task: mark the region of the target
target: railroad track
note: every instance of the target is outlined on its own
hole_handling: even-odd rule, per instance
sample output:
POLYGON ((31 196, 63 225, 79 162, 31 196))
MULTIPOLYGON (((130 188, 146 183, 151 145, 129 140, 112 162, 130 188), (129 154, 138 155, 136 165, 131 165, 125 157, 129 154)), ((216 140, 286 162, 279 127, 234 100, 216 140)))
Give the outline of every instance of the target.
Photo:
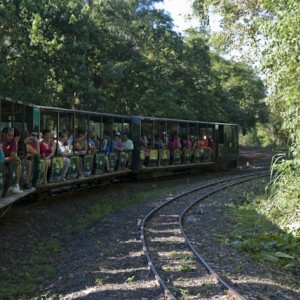
POLYGON ((179 195, 170 198, 150 211, 143 219, 141 223, 141 238, 143 247, 143 251, 149 266, 167 299, 200 299, 202 291, 211 299, 236 299, 247 299, 222 278, 218 274, 205 260, 191 242, 184 231, 182 224, 182 219, 190 209, 200 202, 215 194, 220 192, 230 187, 261 177, 269 176, 269 172, 261 171, 254 173, 211 182, 192 189, 179 195))

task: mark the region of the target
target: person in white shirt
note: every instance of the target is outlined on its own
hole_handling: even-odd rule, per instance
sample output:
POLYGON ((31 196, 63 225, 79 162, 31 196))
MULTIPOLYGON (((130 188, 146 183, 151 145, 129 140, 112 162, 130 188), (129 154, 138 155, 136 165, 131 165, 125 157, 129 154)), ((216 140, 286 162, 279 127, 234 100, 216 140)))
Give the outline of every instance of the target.
POLYGON ((124 151, 126 154, 126 167, 128 167, 129 160, 129 156, 132 151, 133 151, 134 147, 133 141, 130 139, 129 138, 128 133, 124 133, 123 136, 123 147, 124 151))

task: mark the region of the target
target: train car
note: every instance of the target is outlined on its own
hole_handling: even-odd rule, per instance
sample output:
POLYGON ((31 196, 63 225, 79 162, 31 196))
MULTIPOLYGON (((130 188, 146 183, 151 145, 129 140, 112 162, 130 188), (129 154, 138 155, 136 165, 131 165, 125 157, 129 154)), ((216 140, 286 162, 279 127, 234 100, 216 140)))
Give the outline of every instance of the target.
POLYGON ((225 170, 232 167, 236 167, 239 154, 239 145, 238 141, 239 127, 237 124, 220 123, 182 120, 142 117, 136 116, 132 118, 132 124, 134 129, 133 136, 136 146, 133 154, 134 170, 139 170, 139 172, 146 172, 145 167, 163 167, 162 171, 167 169, 172 170, 188 169, 193 170, 205 167, 209 167, 214 170, 225 170), (207 141, 203 144, 202 145, 202 141, 207 141), (145 147, 145 140, 147 145, 145 147))
MULTIPOLYGON (((105 173, 105 158, 99 147, 104 133, 107 133, 112 144, 114 132, 121 132, 119 133, 131 132, 131 124, 132 118, 128 116, 117 115, 77 110, 72 110, 60 108, 40 106, 4 98, 0 99, 0 107, 1 111, 0 118, 1 130, 4 128, 16 128, 23 133, 18 144, 18 156, 22 163, 23 172, 20 182, 20 187, 24 186, 25 182, 28 163, 26 152, 26 141, 31 138, 33 133, 38 138, 42 138, 42 133, 45 129, 51 132, 51 137, 54 142, 55 148, 58 143, 59 133, 65 133, 68 137, 70 149, 70 153, 69 157, 70 161, 66 178, 63 178, 64 159, 58 155, 56 148, 56 154, 51 160, 49 170, 46 175, 46 160, 41 156, 37 156, 33 157, 32 166, 33 171, 30 180, 31 192, 41 197, 42 195, 46 196, 53 191, 65 187, 72 188, 83 184, 108 181, 123 172, 124 174, 125 164, 124 155, 118 160, 113 150, 108 157, 108 170, 111 174, 100 180, 105 173), (80 133, 84 136, 80 138, 86 140, 88 148, 84 155, 75 152, 76 142, 80 133), (92 144, 96 137, 98 144, 98 149, 92 150, 92 144), (82 173, 79 177, 80 163, 82 166, 82 173), (118 172, 114 171, 118 168, 118 172)), ((0 163, 0 193, 10 197, 8 188, 16 183, 16 164, 11 162, 9 172, 5 172, 4 164, 0 163)), ((18 195, 11 195, 11 198, 19 198, 29 193, 26 189, 26 193, 18 195)))
POLYGON ((0 120, 1 128, 17 128, 22 134, 18 149, 18 156, 22 163, 22 174, 20 182, 21 187, 28 181, 28 164, 31 163, 31 173, 28 185, 32 188, 19 195, 9 195, 8 188, 16 183, 16 164, 12 162, 8 173, 3 163, 0 163, 0 192, 5 194, 6 199, 0 202, 0 208, 7 205, 7 197, 14 199, 21 198, 29 194, 38 197, 42 197, 66 188, 71 189, 85 185, 102 184, 130 176, 136 179, 195 172, 205 169, 222 170, 232 167, 236 167, 239 153, 238 136, 239 126, 235 124, 220 123, 133 116, 127 116, 53 107, 40 106, 0 97, 0 120), (26 148, 28 141, 33 135, 41 139, 43 130, 48 132, 56 148, 48 168, 47 161, 41 156, 35 155, 29 163, 26 148), (125 134, 132 140, 134 146, 132 150, 118 153, 111 151, 108 157, 107 169, 105 156, 100 146, 103 139, 108 134, 112 149, 115 134, 119 135, 122 140, 125 134), (68 157, 69 163, 66 175, 64 177, 64 158, 60 156, 57 150, 60 136, 62 132, 66 137, 65 142, 70 150, 68 157), (76 151, 76 142, 85 141, 87 145, 84 155, 76 151), (93 140, 96 136, 98 143, 97 149, 93 149, 93 140))

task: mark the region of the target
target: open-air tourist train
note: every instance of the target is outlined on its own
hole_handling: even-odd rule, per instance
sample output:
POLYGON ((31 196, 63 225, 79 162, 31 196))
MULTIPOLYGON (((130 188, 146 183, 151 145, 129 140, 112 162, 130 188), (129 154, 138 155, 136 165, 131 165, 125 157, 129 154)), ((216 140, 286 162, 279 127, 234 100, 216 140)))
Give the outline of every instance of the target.
POLYGON ((0 201, 0 210, 18 199, 26 197, 44 197, 52 193, 63 190, 69 190, 81 186, 98 185, 126 178, 140 179, 177 174, 185 174, 205 169, 222 170, 237 166, 237 162, 239 155, 239 147, 238 138, 239 128, 238 124, 234 124, 136 116, 115 115, 96 112, 41 106, 0 97, 0 121, 2 134, 1 141, 1 147, 5 147, 7 132, 12 128, 18 142, 17 157, 8 163, 2 160, 0 164, 0 190, 2 197, 0 201), (22 191, 15 193, 12 188, 18 183, 22 191), (39 151, 30 153, 30 149, 38 145, 39 151), (21 133, 21 137, 16 137, 17 132, 21 133), (47 151, 49 144, 53 150, 47 151), (18 168, 22 170, 18 177, 18 168), (47 156, 51 151, 52 155, 47 156))

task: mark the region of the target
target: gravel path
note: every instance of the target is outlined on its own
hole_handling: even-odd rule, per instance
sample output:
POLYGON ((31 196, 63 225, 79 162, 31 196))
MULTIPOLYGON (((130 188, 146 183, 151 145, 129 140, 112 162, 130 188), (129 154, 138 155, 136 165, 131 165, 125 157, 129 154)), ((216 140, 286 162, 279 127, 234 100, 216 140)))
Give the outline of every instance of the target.
MULTIPOLYGON (((184 186, 182 179, 160 180, 155 183, 147 182, 114 185, 112 189, 95 189, 88 191, 62 195, 28 206, 21 205, 17 206, 6 216, 0 220, 0 273, 1 278, 17 266, 12 262, 21 261, 19 268, 26 264, 27 255, 33 251, 36 242, 53 238, 59 241, 60 245, 58 253, 53 245, 53 263, 55 271, 53 279, 49 281, 43 281, 35 295, 48 295, 48 298, 39 297, 34 299, 81 299, 87 300, 98 299, 165 299, 153 276, 149 270, 141 248, 139 227, 140 219, 164 198, 155 199, 122 209, 114 213, 108 214, 104 219, 95 222, 90 226, 66 237, 62 233, 67 232, 73 226, 79 226, 82 219, 92 213, 89 209, 104 199, 129 199, 138 193, 148 192, 157 188, 173 189, 174 193, 178 193, 196 183, 209 179, 211 175, 207 174, 184 179, 184 186)), ((243 261, 245 265, 243 272, 234 272, 233 260, 238 254, 229 249, 225 249, 223 243, 216 239, 209 239, 213 244, 207 244, 206 253, 210 253, 209 248, 218 244, 223 253, 231 253, 228 261, 221 259, 222 264, 216 267, 224 268, 224 275, 228 276, 232 282, 244 283, 245 288, 257 288, 260 284, 268 293, 253 292, 253 299, 299 299, 299 295, 294 292, 291 287, 294 283, 279 284, 277 280, 281 273, 271 270, 266 270, 261 266, 253 263, 241 253, 238 259, 243 261)), ((229 221, 225 219, 225 214, 221 213, 228 199, 225 193, 219 196, 223 199, 212 202, 216 205, 203 207, 194 213, 186 223, 191 238, 202 247, 204 242, 199 238, 199 228, 211 238, 212 226, 214 231, 221 232, 225 229, 229 221), (198 217, 203 211, 209 215, 208 221, 202 221, 198 217)), ((263 160, 262 156, 249 157, 242 151, 241 164, 248 165, 255 161, 263 160)), ((11 285, 19 286, 18 278, 14 277, 9 279, 11 285)), ((12 299, 30 299, 21 296, 12 299)), ((0 287, 0 299, 9 299, 1 297, 1 290, 5 287, 0 287)), ((224 176, 224 174, 216 174, 212 176, 224 176)), ((38 254, 41 249, 34 249, 38 254)), ((212 299, 210 298, 196 298, 200 299, 212 299)), ((35 278, 29 277, 29 281, 35 278)))

